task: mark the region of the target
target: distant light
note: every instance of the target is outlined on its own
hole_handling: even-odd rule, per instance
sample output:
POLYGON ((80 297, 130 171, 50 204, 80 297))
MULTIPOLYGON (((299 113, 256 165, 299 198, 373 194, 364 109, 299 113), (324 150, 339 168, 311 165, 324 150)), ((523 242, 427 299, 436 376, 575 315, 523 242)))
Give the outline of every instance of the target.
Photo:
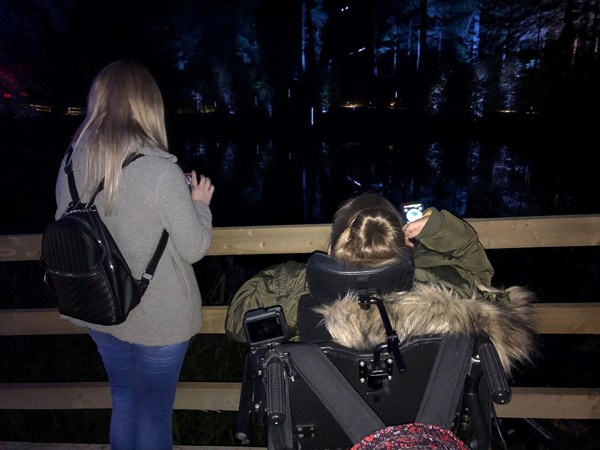
POLYGON ((84 109, 80 107, 67 107, 67 112, 66 110, 65 115, 76 116, 85 114, 84 113, 84 109))
POLYGON ((34 110, 38 112, 52 112, 52 108, 49 106, 45 105, 33 104, 29 104, 30 107, 34 110))
POLYGON ((364 107, 367 106, 363 103, 346 101, 343 105, 340 105, 344 108, 353 109, 364 107))
POLYGON ((351 182, 357 186, 362 187, 362 184, 358 181, 354 179, 349 176, 347 176, 347 179, 351 182))

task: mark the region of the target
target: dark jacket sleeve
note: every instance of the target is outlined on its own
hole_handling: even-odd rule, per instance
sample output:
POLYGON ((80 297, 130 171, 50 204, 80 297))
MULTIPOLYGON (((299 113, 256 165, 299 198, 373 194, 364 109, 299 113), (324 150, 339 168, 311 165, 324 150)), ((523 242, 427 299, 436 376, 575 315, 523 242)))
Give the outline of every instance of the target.
POLYGON ((443 281, 450 284, 464 295, 471 296, 478 285, 491 286, 494 270, 480 241, 476 232, 470 224, 445 210, 438 211, 434 208, 430 208, 425 213, 431 215, 427 223, 417 238, 419 244, 415 250, 415 263, 416 267, 415 280, 420 281, 443 281))
POLYGON ((226 315, 225 324, 226 333, 230 338, 240 342, 246 341, 243 325, 244 313, 252 309, 270 307, 276 305, 282 306, 290 334, 294 337, 297 333, 297 313, 298 303, 301 297, 308 292, 305 264, 294 261, 289 261, 263 270, 244 283, 236 292, 230 304, 226 315))

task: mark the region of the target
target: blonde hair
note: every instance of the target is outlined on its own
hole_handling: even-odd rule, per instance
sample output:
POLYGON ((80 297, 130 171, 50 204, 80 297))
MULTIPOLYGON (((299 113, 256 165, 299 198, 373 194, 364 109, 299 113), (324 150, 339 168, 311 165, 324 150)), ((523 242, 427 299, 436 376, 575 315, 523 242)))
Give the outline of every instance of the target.
POLYGON ((389 201, 375 194, 364 194, 347 202, 339 208, 334 217, 330 239, 330 249, 331 255, 348 264, 363 266, 378 266, 387 264, 398 258, 403 248, 406 248, 400 213, 389 201))
POLYGON ((85 174, 85 190, 89 195, 93 192, 102 178, 104 178, 105 212, 108 216, 116 209, 123 162, 131 154, 146 146, 157 147, 168 152, 168 143, 165 123, 163 98, 156 82, 148 70, 138 63, 127 61, 115 61, 103 68, 95 78, 88 94, 86 115, 84 120, 75 133, 72 143, 74 149, 85 134, 89 136, 88 147, 88 156, 85 174))

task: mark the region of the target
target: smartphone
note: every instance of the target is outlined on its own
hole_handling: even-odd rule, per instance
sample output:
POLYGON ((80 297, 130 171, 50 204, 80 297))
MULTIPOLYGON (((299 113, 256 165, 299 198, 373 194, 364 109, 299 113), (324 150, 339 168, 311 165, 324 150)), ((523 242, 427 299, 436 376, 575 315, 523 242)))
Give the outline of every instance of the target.
POLYGON ((415 202, 406 203, 402 204, 402 215, 405 223, 412 222, 419 219, 423 217, 424 207, 422 203, 415 202))

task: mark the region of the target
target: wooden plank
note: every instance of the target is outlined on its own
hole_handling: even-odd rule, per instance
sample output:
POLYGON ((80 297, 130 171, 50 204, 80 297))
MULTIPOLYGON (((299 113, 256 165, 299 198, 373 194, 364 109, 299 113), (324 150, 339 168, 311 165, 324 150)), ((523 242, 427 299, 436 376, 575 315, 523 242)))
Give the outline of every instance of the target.
MULTIPOLYGON (((566 419, 600 419, 600 388, 576 388, 514 387, 511 402, 507 405, 495 405, 499 417, 515 418, 566 419)), ((0 384, 0 409, 22 410, 27 409, 39 410, 52 409, 107 409, 111 407, 109 383, 86 383, 0 384)), ((238 411, 240 383, 180 382, 177 391, 174 409, 221 411, 238 411)))
POLYGON ((110 388, 107 382, 83 382, 81 383, 14 383, 0 384, 0 409, 24 410, 29 409, 36 410, 59 409, 110 409, 112 406, 110 394, 110 388))
POLYGON ((4 235, 0 236, 0 261, 19 261, 38 260, 41 255, 41 234, 22 234, 18 235, 4 235))
POLYGON ((188 410, 233 411, 237 411, 239 406, 239 400, 241 387, 241 383, 229 382, 179 382, 177 389, 174 408, 188 410))
MULTIPOLYGON (((523 217, 466 219, 478 233, 482 244, 488 249, 556 247, 600 246, 600 214, 590 215, 543 216, 523 217)), ((244 227, 215 227, 213 231, 213 240, 208 252, 208 256, 232 255, 303 254, 325 249, 331 224, 307 225, 260 226, 244 227)), ((40 259, 41 234, 0 235, 0 261, 26 261, 40 259)))
MULTIPOLYGON (((112 405, 110 394, 110 385, 106 382, 74 382, 72 383, 12 383, 0 384, 0 409, 33 410, 63 409, 67 410, 78 409, 110 409, 112 405)), ((222 411, 238 411, 240 388, 240 383, 216 382, 180 382, 177 389, 174 409, 222 411)))
MULTIPOLYGON (((600 302, 595 303, 554 303, 546 304, 538 303, 533 305, 537 332, 541 334, 600 334, 600 302)), ((18 309, 14 310, 0 310, 0 336, 40 335, 85 334, 87 330, 61 318, 56 309, 18 309)), ((199 333, 204 334, 225 334, 224 324, 227 306, 204 306, 202 309, 203 325, 199 333)))
POLYGON ((539 303, 534 304, 536 329, 537 333, 542 334, 600 334, 600 303, 539 303))
POLYGON ((12 336, 27 335, 83 334, 88 332, 85 328, 75 325, 68 321, 61 318, 57 309, 26 309, 0 310, 0 335, 12 336))
POLYGON ((487 249, 522 248, 561 247, 596 246, 600 245, 600 215, 563 215, 561 216, 542 216, 520 217, 477 219, 466 219, 477 232, 483 246, 487 249))
POLYGON ((600 388, 555 388, 533 387, 514 387, 512 401, 506 405, 496 405, 496 410, 499 417, 510 418, 565 419, 600 419, 600 388))
POLYGON ((212 243, 208 255, 251 255, 274 254, 301 254, 310 253, 316 250, 325 250, 331 226, 329 223, 322 225, 295 225, 273 226, 259 226, 235 228, 214 228, 212 243))
MULTIPOLYGON (((74 324, 68 320, 61 317, 56 309, 52 308, 45 308, 41 309, 24 309, 0 310, 0 336, 39 335, 58 335, 81 334, 87 333, 87 329, 74 324)), ((224 323, 227 306, 204 306, 202 309, 202 320, 203 324, 199 333, 204 334, 225 334, 224 323)))
POLYGON ((202 327, 199 333, 206 334, 224 334, 225 330, 224 326, 227 309, 227 306, 203 306, 201 310, 202 312, 202 327))

